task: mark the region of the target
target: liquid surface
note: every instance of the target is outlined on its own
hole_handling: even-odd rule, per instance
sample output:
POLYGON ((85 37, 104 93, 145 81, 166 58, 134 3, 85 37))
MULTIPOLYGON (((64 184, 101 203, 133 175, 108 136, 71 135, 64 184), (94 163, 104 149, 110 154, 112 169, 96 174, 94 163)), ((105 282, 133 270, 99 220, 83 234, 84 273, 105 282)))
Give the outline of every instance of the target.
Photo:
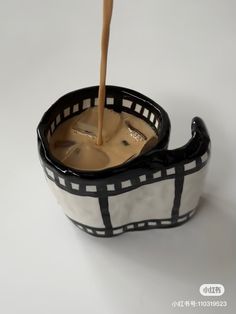
POLYGON ((98 108, 94 107, 86 110, 79 115, 69 119, 57 127, 49 142, 50 150, 54 157, 69 167, 80 170, 100 170, 122 164, 149 150, 157 144, 158 140, 157 136, 153 129, 143 120, 130 114, 124 112, 120 113, 104 108, 104 122, 102 131, 103 145, 97 145, 98 108))

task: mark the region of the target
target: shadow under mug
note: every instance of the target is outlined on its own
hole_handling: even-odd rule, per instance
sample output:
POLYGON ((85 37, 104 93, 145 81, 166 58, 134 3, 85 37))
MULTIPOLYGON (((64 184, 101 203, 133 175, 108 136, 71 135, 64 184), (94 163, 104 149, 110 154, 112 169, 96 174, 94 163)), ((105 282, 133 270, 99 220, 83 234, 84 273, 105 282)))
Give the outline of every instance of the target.
POLYGON ((97 105, 98 85, 74 91, 65 95, 55 102, 43 116, 37 128, 39 157, 49 185, 70 220, 82 230, 92 235, 102 237, 109 237, 118 235, 128 231, 173 227, 184 223, 195 213, 201 193, 210 152, 210 139, 204 123, 199 117, 193 118, 191 128, 192 136, 188 143, 181 147, 173 150, 167 150, 170 134, 170 123, 168 115, 156 102, 137 92, 126 88, 113 86, 106 86, 106 107, 117 112, 126 112, 141 118, 151 126, 158 136, 159 142, 152 150, 119 166, 97 171, 83 171, 69 168, 52 156, 49 149, 49 142, 53 133, 61 123, 89 108, 97 105))

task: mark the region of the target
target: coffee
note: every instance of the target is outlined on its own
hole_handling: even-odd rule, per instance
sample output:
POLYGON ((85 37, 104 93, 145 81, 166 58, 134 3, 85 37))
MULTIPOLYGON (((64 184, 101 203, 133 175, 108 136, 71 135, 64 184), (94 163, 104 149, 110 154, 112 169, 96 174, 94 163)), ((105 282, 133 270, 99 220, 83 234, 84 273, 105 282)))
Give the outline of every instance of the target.
POLYGON ((124 112, 118 113, 112 110, 105 108, 105 100, 106 92, 105 88, 106 78, 107 58, 109 39, 110 23, 112 14, 113 0, 104 0, 103 5, 103 25, 101 45, 100 85, 98 95, 98 106, 89 108, 79 115, 69 119, 61 124, 53 134, 49 144, 52 153, 54 157, 69 167, 81 170, 99 170, 104 169, 122 164, 149 150, 158 143, 158 139, 156 133, 147 123, 133 115, 124 112))
POLYGON ((102 131, 103 144, 98 146, 96 142, 97 138, 98 107, 91 107, 83 112, 79 115, 69 119, 58 126, 51 138, 50 143, 50 150, 54 157, 69 167, 81 170, 99 170, 120 165, 136 157, 140 154, 151 148, 157 144, 158 139, 155 132, 145 121, 125 112, 119 113, 106 108, 104 110, 104 123, 102 131))

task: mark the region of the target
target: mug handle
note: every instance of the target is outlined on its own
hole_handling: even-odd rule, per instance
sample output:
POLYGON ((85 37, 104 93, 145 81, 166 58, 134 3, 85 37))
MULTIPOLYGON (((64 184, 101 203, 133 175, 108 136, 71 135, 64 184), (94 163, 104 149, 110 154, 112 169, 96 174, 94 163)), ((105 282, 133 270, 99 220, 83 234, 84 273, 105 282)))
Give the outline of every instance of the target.
MULTIPOLYGON (((151 172, 158 171, 155 173, 160 173, 161 180, 168 180, 169 184, 173 183, 174 190, 173 201, 173 205, 171 213, 171 219, 172 223, 176 224, 187 216, 188 218, 194 213, 200 198, 206 172, 206 166, 209 160, 210 148, 210 138, 206 127, 202 119, 196 116, 192 121, 191 127, 192 135, 191 139, 183 146, 173 150, 163 149, 154 151, 147 156, 146 164, 143 166, 151 172)), ((162 192, 162 197, 167 198, 171 197, 164 192, 166 191, 163 187, 162 192)))
POLYGON ((146 166, 153 168, 157 168, 159 164, 163 168, 168 168, 173 166, 177 166, 179 164, 183 164, 188 163, 195 159, 198 163, 198 159, 205 155, 203 154, 210 154, 210 137, 208 131, 204 122, 200 117, 193 117, 191 125, 191 132, 192 136, 190 140, 186 144, 181 147, 172 150, 164 149, 158 149, 154 150, 148 154, 146 154, 145 162, 146 166))

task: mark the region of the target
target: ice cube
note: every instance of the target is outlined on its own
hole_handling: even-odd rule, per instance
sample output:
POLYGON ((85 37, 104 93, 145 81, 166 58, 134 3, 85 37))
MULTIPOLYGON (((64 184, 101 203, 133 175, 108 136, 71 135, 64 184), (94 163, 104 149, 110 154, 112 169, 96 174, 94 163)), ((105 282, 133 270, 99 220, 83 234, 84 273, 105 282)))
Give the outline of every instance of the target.
POLYGON ((127 159, 122 163, 125 163, 133 159, 138 156, 138 154, 134 154, 132 155, 127 159))
POLYGON ((143 154, 149 151, 156 146, 158 142, 158 138, 156 137, 151 137, 144 145, 140 152, 140 154, 143 154))
POLYGON ((75 141, 69 140, 56 140, 53 145, 54 146, 54 150, 57 158, 62 161, 78 146, 75 141))
POLYGON ((67 148, 71 147, 71 146, 76 144, 76 142, 69 140, 59 140, 55 142, 54 145, 55 148, 67 148))
POLYGON ((147 140, 146 134, 145 136, 140 130, 139 130, 132 125, 131 125, 130 121, 126 120, 125 119, 125 124, 127 127, 132 138, 134 138, 137 142, 138 140, 138 142, 147 140))
MULTIPOLYGON (((98 111, 97 107, 91 107, 83 112, 79 115, 77 120, 72 127, 72 128, 75 132, 79 132, 80 134, 95 137, 97 136, 98 124, 98 111)), ((102 132, 103 139, 104 141, 108 141, 114 134, 117 130, 121 122, 121 119, 120 114, 112 110, 105 108, 104 111, 103 127, 102 132)))
POLYGON ((77 121, 73 126, 73 130, 74 130, 80 133, 80 134, 87 135, 91 137, 96 137, 97 129, 96 127, 90 124, 79 121, 77 121))
POLYGON ((106 167, 109 162, 109 158, 106 153, 97 148, 92 145, 94 144, 82 144, 80 147, 72 151, 70 154, 64 161, 65 164, 73 168, 85 170, 98 170, 106 167))

